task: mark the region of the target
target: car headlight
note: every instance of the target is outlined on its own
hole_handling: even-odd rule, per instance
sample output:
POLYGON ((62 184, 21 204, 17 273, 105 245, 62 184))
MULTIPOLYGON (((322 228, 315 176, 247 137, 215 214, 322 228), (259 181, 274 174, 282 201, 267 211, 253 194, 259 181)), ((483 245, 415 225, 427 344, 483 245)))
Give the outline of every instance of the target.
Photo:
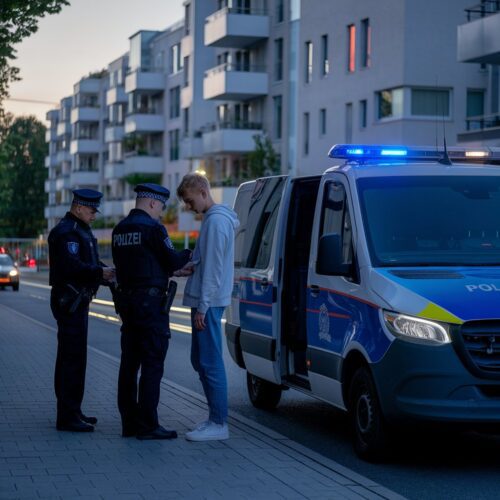
POLYGON ((14 269, 10 271, 9 274, 12 278, 13 277, 18 275, 18 271, 14 269))
POLYGON ((383 316, 385 324, 391 333, 398 337, 419 342, 433 344, 443 344, 450 343, 451 339, 446 325, 441 324, 424 319, 388 311, 383 311, 383 316))

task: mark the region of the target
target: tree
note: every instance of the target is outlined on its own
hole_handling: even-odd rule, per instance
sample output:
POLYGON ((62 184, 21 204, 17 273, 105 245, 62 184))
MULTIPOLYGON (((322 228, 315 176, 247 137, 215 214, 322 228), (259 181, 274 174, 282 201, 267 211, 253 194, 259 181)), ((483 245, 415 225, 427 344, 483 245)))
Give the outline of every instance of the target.
POLYGON ((255 149, 248 154, 248 161, 250 177, 253 179, 260 177, 279 174, 281 170, 279 156, 274 149, 271 141, 268 136, 258 134, 253 136, 255 144, 255 149))
POLYGON ((33 116, 15 118, 7 113, 0 121, 0 235, 7 237, 35 237, 45 228, 44 207, 46 203, 46 195, 44 191, 44 182, 46 178, 46 170, 44 166, 44 162, 48 149, 45 139, 45 126, 33 116))
POLYGON ((16 59, 16 52, 14 45, 18 44, 25 38, 36 32, 38 28, 38 19, 48 14, 54 14, 59 12, 64 5, 69 5, 69 0, 1 0, 0 5, 0 113, 2 113, 2 101, 9 96, 8 89, 11 82, 20 80, 19 72, 19 68, 11 66, 11 62, 16 59))

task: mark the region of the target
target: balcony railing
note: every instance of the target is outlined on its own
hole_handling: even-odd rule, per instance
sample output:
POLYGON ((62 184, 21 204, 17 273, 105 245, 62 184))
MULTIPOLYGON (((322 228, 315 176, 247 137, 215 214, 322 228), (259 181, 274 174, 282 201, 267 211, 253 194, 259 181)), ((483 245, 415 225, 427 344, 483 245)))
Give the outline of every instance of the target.
POLYGON ((466 15, 469 22, 476 19, 483 18, 496 13, 500 11, 500 0, 485 0, 480 3, 465 9, 466 15))
POLYGON ((209 69, 205 73, 205 77, 209 77, 222 72, 249 72, 262 73, 266 72, 266 65, 256 65, 240 63, 224 63, 209 69))
POLYGON ((469 131, 481 130, 493 128, 500 127, 500 114, 494 114, 492 115, 478 116, 474 117, 470 117, 466 119, 466 130, 469 131))
POLYGON ((208 124, 203 128, 203 132, 210 132, 215 130, 228 129, 253 130, 261 130, 263 127, 262 123, 251 122, 247 121, 237 120, 227 120, 208 124))
POLYGON ((267 9, 259 9, 239 7, 225 7, 217 11, 212 14, 205 19, 205 24, 209 23, 222 16, 229 14, 256 15, 264 16, 268 15, 267 9))

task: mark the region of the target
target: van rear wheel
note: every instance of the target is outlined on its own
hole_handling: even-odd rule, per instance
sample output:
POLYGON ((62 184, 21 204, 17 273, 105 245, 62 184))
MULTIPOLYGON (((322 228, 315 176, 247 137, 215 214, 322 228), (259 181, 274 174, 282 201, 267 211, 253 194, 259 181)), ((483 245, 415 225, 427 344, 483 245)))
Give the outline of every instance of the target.
POLYGON ((280 400, 282 391, 280 386, 260 378, 247 372, 247 388, 250 399, 253 405, 257 408, 269 410, 276 408, 280 400))
POLYGON ((351 382, 349 393, 349 407, 354 436, 354 448, 358 456, 363 459, 368 461, 375 462, 382 460, 387 457, 390 451, 390 435, 384 418, 381 410, 379 400, 373 380, 368 368, 364 367, 360 367, 355 373, 351 382))

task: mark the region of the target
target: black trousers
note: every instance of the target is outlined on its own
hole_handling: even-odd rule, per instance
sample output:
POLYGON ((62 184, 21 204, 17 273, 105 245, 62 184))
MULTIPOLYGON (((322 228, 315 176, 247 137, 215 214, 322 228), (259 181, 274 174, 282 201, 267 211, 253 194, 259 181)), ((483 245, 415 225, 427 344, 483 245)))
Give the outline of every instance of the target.
POLYGON ((118 405, 122 420, 123 429, 134 430, 140 433, 148 432, 156 429, 159 425, 157 409, 160 395, 160 386, 170 335, 168 323, 168 315, 163 313, 161 309, 162 296, 152 296, 143 291, 138 291, 128 295, 120 294, 118 300, 118 309, 122 320, 121 337, 121 347, 122 351, 118 387, 118 405), (139 384, 138 379, 139 368, 140 372, 139 384))
POLYGON ((81 304, 73 314, 63 313, 57 306, 57 295, 53 293, 51 297, 51 308, 59 329, 57 333, 58 343, 54 380, 55 392, 57 400, 57 423, 67 422, 80 415, 82 401, 84 396, 87 354, 88 313, 89 309, 88 304, 81 304))

